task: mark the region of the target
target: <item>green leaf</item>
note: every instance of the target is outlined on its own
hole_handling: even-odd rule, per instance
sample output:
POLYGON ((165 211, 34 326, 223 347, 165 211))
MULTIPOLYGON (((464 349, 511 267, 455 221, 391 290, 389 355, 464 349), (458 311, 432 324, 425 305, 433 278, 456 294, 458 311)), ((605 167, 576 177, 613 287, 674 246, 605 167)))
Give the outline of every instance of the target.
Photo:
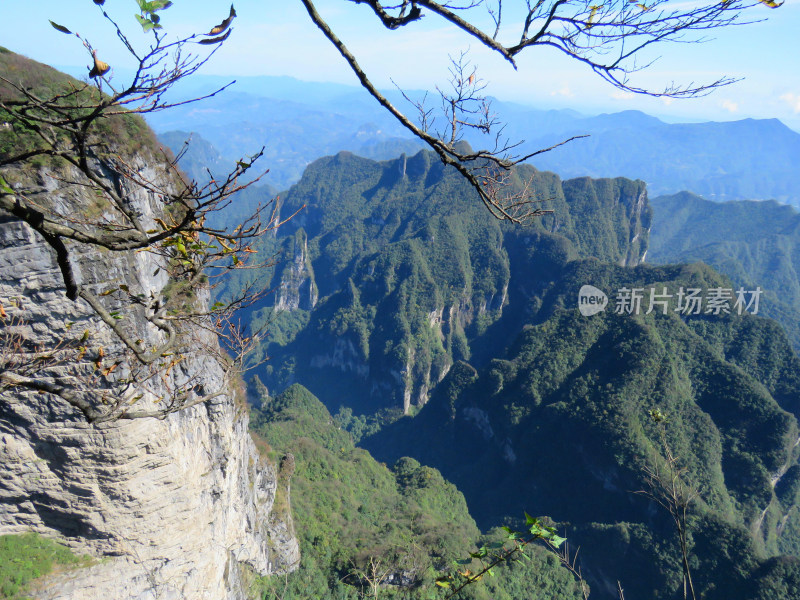
POLYGON ((491 549, 499 549, 504 547, 504 544, 499 542, 494 542, 492 543, 491 543, 487 546, 491 549))
POLYGON ((69 29, 50 20, 51 21, 49 21, 52 26, 52 27, 61 32, 67 34, 72 34, 72 33, 69 29))
POLYGON ((134 15, 137 20, 140 24, 145 32, 149 31, 154 27, 153 23, 144 17, 140 15, 134 15))
POLYGON ((538 519, 535 518, 531 516, 526 512, 525 511, 526 525, 538 524, 538 519))

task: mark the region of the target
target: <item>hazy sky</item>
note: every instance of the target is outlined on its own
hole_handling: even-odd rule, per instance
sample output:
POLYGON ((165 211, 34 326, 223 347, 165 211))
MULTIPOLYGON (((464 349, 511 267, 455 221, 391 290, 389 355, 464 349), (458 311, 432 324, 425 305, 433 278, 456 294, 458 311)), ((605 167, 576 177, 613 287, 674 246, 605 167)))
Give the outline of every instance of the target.
MULTIPOLYGON (((415 89, 430 88, 446 79, 448 55, 468 48, 481 77, 491 82, 487 92, 503 100, 512 100, 544 108, 563 107, 590 113, 636 108, 670 120, 762 118, 778 118, 800 131, 800 0, 787 0, 784 6, 774 11, 760 5, 749 14, 765 22, 713 31, 714 39, 701 45, 669 44, 658 48, 659 61, 640 76, 640 82, 657 87, 670 82, 708 82, 721 76, 744 77, 744 81, 716 91, 707 98, 669 101, 624 94, 604 82, 577 61, 571 61, 553 49, 534 49, 519 62, 519 71, 443 22, 430 17, 421 24, 393 32, 384 31, 368 8, 341 0, 318 0, 318 9, 354 52, 379 87, 392 87, 390 77, 401 86, 415 89)), ((309 81, 329 81, 357 85, 357 81, 338 54, 310 21, 301 3, 296 0, 237 0, 235 27, 230 39, 203 71, 208 74, 245 75, 288 75, 309 81)), ((55 65, 76 67, 90 64, 81 43, 50 28, 49 18, 90 39, 104 60, 115 66, 124 66, 124 58, 113 32, 91 0, 29 0, 25 2, 0 1, 0 20, 3 24, 2 45, 37 60, 55 65)), ((174 6, 164 13, 163 22, 169 33, 206 32, 228 14, 228 0, 174 0, 174 6)), ((106 0, 106 10, 135 33, 134 0, 106 0)))

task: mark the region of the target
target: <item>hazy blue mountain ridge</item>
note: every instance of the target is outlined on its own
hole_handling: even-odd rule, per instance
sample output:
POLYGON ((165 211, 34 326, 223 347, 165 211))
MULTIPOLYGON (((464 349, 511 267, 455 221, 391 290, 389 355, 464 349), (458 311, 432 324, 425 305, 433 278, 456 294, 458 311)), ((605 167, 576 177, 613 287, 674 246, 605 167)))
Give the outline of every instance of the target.
MULTIPOLYGON (((637 178, 646 181, 653 196, 689 190, 717 201, 743 199, 775 199, 784 203, 800 204, 800 185, 794 176, 793 158, 800 152, 800 135, 774 119, 672 124, 634 110, 588 117, 569 110, 545 110, 494 100, 493 108, 506 126, 503 134, 511 143, 523 142, 517 150, 523 154, 552 145, 574 135, 590 135, 535 158, 535 167, 556 172, 566 179, 580 176, 637 178)), ((253 77, 240 79, 231 90, 197 104, 190 104, 150 116, 150 124, 160 133, 175 130, 195 131, 210 141, 229 162, 267 146, 262 168, 271 168, 269 183, 281 189, 299 180, 306 165, 319 157, 346 149, 374 159, 387 159, 404 152, 411 154, 422 145, 360 88, 331 84, 305 82, 284 77, 253 77)), ((207 93, 229 81, 219 77, 202 77, 181 92, 182 98, 207 93)), ((397 90, 388 90, 385 95, 401 109, 415 111, 397 90)), ((494 140, 468 133, 465 139, 475 148, 492 146, 494 140)), ((422 99, 423 93, 414 90, 406 92, 414 99, 422 99)))
POLYGON ((796 350, 800 350, 800 215, 795 209, 771 201, 761 202, 744 201, 740 202, 715 203, 685 192, 676 195, 656 198, 652 202, 654 215, 647 260, 656 263, 703 261, 729 276, 736 287, 742 286, 748 289, 762 288, 764 292, 759 305, 760 313, 775 319, 784 326, 796 350))

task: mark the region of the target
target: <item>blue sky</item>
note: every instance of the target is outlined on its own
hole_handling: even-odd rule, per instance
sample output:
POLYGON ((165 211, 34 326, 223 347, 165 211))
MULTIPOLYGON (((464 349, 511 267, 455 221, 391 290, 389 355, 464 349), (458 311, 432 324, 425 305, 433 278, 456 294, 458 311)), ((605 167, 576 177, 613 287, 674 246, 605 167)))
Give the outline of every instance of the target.
MULTIPOLYGON (((800 0, 789 0, 777 11, 760 6, 750 13, 765 22, 717 30, 712 40, 700 45, 673 44, 659 47, 660 59, 640 76, 640 82, 657 87, 669 82, 707 82, 723 75, 745 78, 741 82, 718 90, 706 98, 674 101, 622 94, 582 66, 551 49, 535 49, 520 60, 518 71, 444 22, 429 18, 418 26, 394 32, 383 31, 368 8, 340 0, 319 0, 318 9, 355 53, 371 77, 382 87, 392 87, 391 79, 409 89, 429 88, 446 80, 448 55, 468 48, 481 77, 490 82, 488 93, 501 99, 521 102, 543 108, 572 108, 589 114, 636 108, 669 120, 729 120, 749 117, 778 118, 800 132, 800 0)), ((208 74, 243 75, 288 75, 309 81, 328 81, 357 85, 355 77, 309 19, 301 3, 296 0, 236 0, 237 17, 232 37, 203 71, 208 74)), ((0 22, 4 23, 2 45, 40 61, 66 67, 78 67, 89 62, 79 42, 50 28, 48 18, 62 24, 90 39, 105 60, 115 66, 125 66, 125 57, 111 30, 91 0, 29 0, 25 2, 0 1, 0 22)), ((164 13, 164 26, 175 35, 207 31, 226 16, 230 2, 213 0, 174 0, 174 6, 164 13)), ((135 33, 135 0, 106 0, 106 9, 135 33)))

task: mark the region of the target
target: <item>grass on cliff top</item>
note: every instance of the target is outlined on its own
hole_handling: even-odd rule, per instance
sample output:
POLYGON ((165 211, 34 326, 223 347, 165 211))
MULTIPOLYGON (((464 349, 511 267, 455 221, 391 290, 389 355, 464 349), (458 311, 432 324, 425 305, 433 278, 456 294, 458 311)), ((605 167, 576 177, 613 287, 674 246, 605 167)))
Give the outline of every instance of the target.
MULTIPOLYGON (((100 99, 101 92, 92 84, 83 90, 84 83, 49 66, 20 55, 0 46, 0 73, 6 79, 31 91, 38 97, 44 99, 76 89, 82 89, 77 99, 80 103, 90 105, 100 99)), ((92 129, 93 139, 101 152, 108 151, 128 156, 144 149, 154 152, 160 147, 154 134, 139 115, 125 114, 98 119, 92 129), (104 148, 109 144, 114 147, 104 148)), ((34 149, 40 144, 40 140, 33 130, 18 122, 8 111, 0 109, 0 125, 8 121, 13 127, 0 129, 0 160, 34 149)), ((0 101, 21 100, 21 94, 7 83, 0 81, 0 101)), ((37 156, 31 163, 36 167, 43 166, 55 160, 37 156)), ((75 98, 70 98, 62 103, 75 104, 75 98)), ((89 111, 85 109, 75 109, 76 113, 89 111)))
POLYGON ((34 533, 0 536, 0 599, 20 600, 25 598, 24 590, 29 581, 51 573, 57 566, 72 568, 87 566, 92 562, 89 556, 78 556, 65 546, 34 533))

